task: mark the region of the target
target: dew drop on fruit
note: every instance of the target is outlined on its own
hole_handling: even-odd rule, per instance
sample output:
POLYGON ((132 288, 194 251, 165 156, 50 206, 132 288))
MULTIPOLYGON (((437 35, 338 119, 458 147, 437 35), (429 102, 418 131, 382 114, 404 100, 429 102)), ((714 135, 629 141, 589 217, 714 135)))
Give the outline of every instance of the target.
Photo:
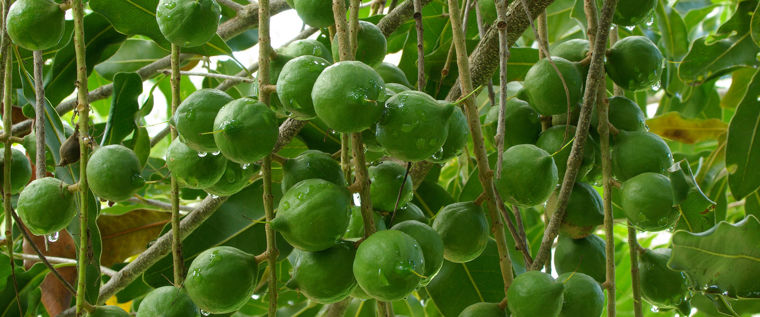
POLYGON ((209 316, 210 314, 210 312, 203 310, 199 311, 201 312, 201 315, 205 316, 209 316))
POLYGON ((53 243, 58 241, 60 236, 59 232, 55 232, 46 236, 48 242, 53 243))
POLYGON ((205 157, 209 154, 206 152, 198 152, 198 157, 205 157))

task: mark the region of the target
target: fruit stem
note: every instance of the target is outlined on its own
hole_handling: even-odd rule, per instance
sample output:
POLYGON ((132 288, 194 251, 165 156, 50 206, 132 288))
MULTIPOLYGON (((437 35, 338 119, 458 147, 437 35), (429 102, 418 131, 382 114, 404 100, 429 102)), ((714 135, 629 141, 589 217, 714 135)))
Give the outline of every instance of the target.
MULTIPOLYGON (((496 199, 496 204, 502 216, 505 220, 508 228, 513 239, 515 241, 516 247, 522 254, 526 266, 530 266, 532 264, 533 260, 531 256, 529 248, 527 246, 527 239, 525 236, 524 230, 518 230, 512 220, 498 191, 494 191, 494 195, 496 199)), ((513 206, 513 214, 521 227, 522 223, 519 212, 516 206, 513 206)))
POLYGON ((78 182, 67 186, 67 190, 70 192, 75 192, 79 191, 80 185, 80 183, 78 182))
POLYGON ((418 55, 417 66, 417 90, 423 91, 425 87, 425 75, 424 54, 425 56, 424 47, 424 36, 422 17, 422 12, 421 14, 422 7, 421 0, 412 0, 414 10, 413 17, 415 21, 417 40, 417 51, 418 55))
POLYGON ((637 241, 637 234, 635 229, 629 221, 628 226, 628 235, 629 251, 631 267, 631 276, 633 295, 633 304, 635 317, 643 317, 641 297, 640 279, 638 265, 638 255, 640 247, 637 241))
POLYGON ((506 132, 506 113, 507 91, 507 78, 509 54, 508 42, 507 17, 507 0, 500 1, 494 0, 497 13, 497 20, 496 24, 499 34, 499 59, 500 65, 499 78, 500 82, 499 101, 499 109, 497 127, 497 132, 494 140, 497 148, 496 179, 501 178, 503 157, 503 153, 505 149, 504 140, 506 132))
POLYGON ((604 51, 607 44, 611 22, 617 0, 605 0, 598 30, 596 32, 589 72, 586 81, 586 86, 576 132, 576 139, 573 143, 566 170, 558 198, 556 209, 545 230, 539 250, 536 255, 531 270, 539 270, 550 255, 551 247, 559 231, 560 225, 565 215, 566 207, 580 167, 589 130, 592 109, 596 102, 600 84, 604 82, 603 64, 604 60, 604 51))
MULTIPOLYGON (((177 288, 182 286, 184 277, 184 261, 182 253, 181 240, 181 236, 179 231, 180 221, 179 183, 173 173, 170 178, 171 194, 171 221, 172 243, 173 274, 174 280, 174 284, 177 288)), ((181 83, 180 62, 180 47, 172 43, 171 48, 171 102, 172 116, 176 111, 180 104, 181 100, 180 81, 181 83)), ((177 142, 178 133, 174 125, 170 125, 171 133, 171 142, 177 142)))
POLYGON ((271 154, 272 158, 271 159, 281 165, 283 165, 287 162, 288 158, 282 156, 275 153, 273 153, 271 154))
POLYGON ((512 263, 507 248, 504 226, 498 212, 494 196, 493 175, 490 169, 477 108, 469 96, 474 93, 466 44, 461 15, 457 0, 448 0, 448 7, 450 11, 449 19, 451 23, 454 43, 456 52, 456 58, 459 74, 459 81, 462 93, 466 96, 462 99, 473 142, 473 148, 478 168, 478 176, 487 198, 488 210, 491 222, 492 230, 498 248, 500 269, 503 280, 505 295, 513 280, 512 269, 512 263))
POLYGON ((341 169, 344 175, 345 180, 347 184, 351 184, 349 187, 350 192, 354 193, 359 191, 359 185, 355 183, 351 183, 351 163, 350 140, 350 133, 341 133, 341 149, 339 150, 340 158, 341 169))
POLYGON ((391 218, 390 223, 393 223, 395 216, 403 191, 403 189, 407 181, 407 179, 409 175, 412 164, 411 162, 407 162, 407 167, 406 165, 405 173, 402 179, 398 192, 394 206, 394 208, 391 214, 391 218))
POLYGON ((40 179, 46 177, 46 156, 45 133, 44 125, 45 121, 44 115, 45 111, 45 95, 43 81, 43 60, 42 51, 37 50, 33 52, 34 66, 35 107, 35 131, 36 145, 35 168, 36 179, 40 179))

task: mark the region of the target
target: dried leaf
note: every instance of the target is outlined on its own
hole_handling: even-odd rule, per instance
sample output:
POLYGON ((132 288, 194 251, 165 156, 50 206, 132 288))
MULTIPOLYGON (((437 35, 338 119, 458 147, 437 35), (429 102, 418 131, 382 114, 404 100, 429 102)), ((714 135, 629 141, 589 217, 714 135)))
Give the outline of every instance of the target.
POLYGON ((716 139, 727 131, 727 124, 718 119, 685 119, 677 112, 670 112, 646 121, 652 132, 659 135, 664 138, 683 143, 692 144, 703 141, 716 139))
POLYGON ((101 230, 103 243, 103 252, 101 258, 102 265, 109 266, 123 261, 129 257, 142 252, 148 247, 148 243, 157 238, 163 227, 170 219, 170 213, 147 210, 135 210, 119 216, 101 215, 98 219, 98 226, 101 230))

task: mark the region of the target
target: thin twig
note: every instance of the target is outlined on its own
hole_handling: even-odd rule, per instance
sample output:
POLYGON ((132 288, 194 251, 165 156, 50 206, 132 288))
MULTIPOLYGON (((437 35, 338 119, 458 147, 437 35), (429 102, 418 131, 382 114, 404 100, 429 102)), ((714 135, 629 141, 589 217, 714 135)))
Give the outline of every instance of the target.
MULTIPOLYGON (((159 200, 145 198, 141 196, 135 196, 137 197, 132 197, 127 200, 129 202, 148 205, 160 208, 160 209, 170 211, 172 207, 171 203, 167 203, 159 200)), ((190 212, 190 211, 194 210, 192 207, 184 205, 180 205, 179 208, 180 211, 190 212)))
MULTIPOLYGON (((74 264, 74 267, 77 263, 77 259, 49 256, 45 256, 46 260, 51 263, 58 264, 74 264)), ((32 261, 39 260, 39 256, 36 254, 14 253, 15 258, 19 259, 32 261)), ((104 266, 101 266, 100 269, 102 273, 111 277, 117 274, 118 272, 104 266)), ((55 265, 52 266, 55 267, 55 265)))
POLYGON ((412 0, 414 9, 414 13, 413 15, 415 22, 417 38, 417 51, 418 55, 417 64, 417 71, 418 75, 417 82, 417 90, 423 91, 425 87, 425 79, 424 50, 424 33, 422 19, 422 7, 421 0, 412 0))
MULTIPOLYGON (((183 285, 184 271, 184 260, 182 254, 181 241, 179 233, 179 227, 180 221, 179 184, 173 173, 170 177, 171 197, 171 227, 173 239, 172 244, 173 274, 175 286, 180 287, 183 285)), ((180 67, 180 47, 172 43, 171 50, 171 110, 172 115, 176 112, 181 102, 181 97, 180 84, 181 80, 180 67)), ((174 125, 171 125, 171 142, 177 142, 178 133, 174 125)))
MULTIPOLYGON (((496 199, 496 204, 502 216, 505 220, 510 233, 516 245, 516 248, 522 253, 524 261, 526 266, 530 266, 533 260, 530 254, 530 251, 527 245, 527 241, 525 237, 520 235, 520 231, 516 227, 513 222, 498 191, 494 191, 494 196, 496 199)), ((514 213, 517 218, 519 211, 514 206, 514 213)))
POLYGON ((35 99, 35 128, 36 150, 35 161, 36 179, 40 179, 46 177, 46 153, 44 121, 45 103, 43 79, 43 62, 42 51, 37 50, 33 52, 34 56, 34 73, 35 99))
POLYGON ((347 184, 351 184, 351 166, 350 137, 350 133, 341 133, 341 149, 339 150, 340 154, 340 162, 342 171, 347 184))
MULTIPOLYGON (((548 35, 548 24, 546 10, 545 10, 536 18, 537 23, 536 24, 537 28, 536 37, 536 41, 540 42, 539 47, 549 48, 548 35)), ((539 49, 539 59, 545 58, 549 56, 548 54, 548 50, 539 49)))
POLYGON ((629 221, 628 226, 628 237, 631 271, 631 278, 633 297, 634 317, 643 317, 642 303, 639 272, 638 267, 638 246, 636 230, 629 221))
POLYGON ((507 92, 507 80, 509 52, 507 27, 508 23, 507 16, 507 0, 494 0, 497 10, 497 15, 498 19, 496 25, 499 31, 499 48, 500 70, 499 76, 500 80, 499 103, 499 111, 497 127, 497 132, 495 138, 495 142, 497 147, 496 179, 501 178, 503 157, 503 153, 505 149, 504 141, 506 132, 506 114, 507 92))
POLYGON ((393 210, 391 214, 390 223, 393 223, 394 217, 395 219, 396 212, 399 206, 399 202, 400 202, 404 187, 406 183, 412 166, 412 162, 407 162, 407 164, 403 178, 399 188, 394 206, 393 210))
POLYGON ((350 0, 349 9, 349 18, 348 22, 349 26, 349 34, 350 52, 351 56, 355 57, 358 47, 359 20, 359 6, 360 0, 350 0))
MULTIPOLYGON (((233 80, 239 82, 253 83, 256 82, 256 78, 247 77, 243 77, 214 73, 199 72, 187 71, 180 71, 181 75, 191 76, 195 76, 213 78, 228 80, 233 80)), ((165 69, 160 71, 167 75, 171 74, 171 69, 165 69)))

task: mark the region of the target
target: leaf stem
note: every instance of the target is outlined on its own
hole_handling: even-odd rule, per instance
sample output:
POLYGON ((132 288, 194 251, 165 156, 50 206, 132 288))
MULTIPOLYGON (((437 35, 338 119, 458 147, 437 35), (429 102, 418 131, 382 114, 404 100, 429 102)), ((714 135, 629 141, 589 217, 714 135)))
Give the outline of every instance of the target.
MULTIPOLYGON (((176 177, 172 174, 170 179, 171 193, 171 221, 172 243, 172 254, 173 264, 174 286, 179 287, 183 286, 184 272, 184 261, 182 253, 181 237, 179 233, 180 217, 179 185, 176 177)), ((180 65, 180 47, 172 43, 171 48, 171 114, 176 113, 181 101, 181 97, 180 84, 181 80, 180 65)), ((178 133, 175 127, 171 124, 171 142, 177 142, 178 133)))

